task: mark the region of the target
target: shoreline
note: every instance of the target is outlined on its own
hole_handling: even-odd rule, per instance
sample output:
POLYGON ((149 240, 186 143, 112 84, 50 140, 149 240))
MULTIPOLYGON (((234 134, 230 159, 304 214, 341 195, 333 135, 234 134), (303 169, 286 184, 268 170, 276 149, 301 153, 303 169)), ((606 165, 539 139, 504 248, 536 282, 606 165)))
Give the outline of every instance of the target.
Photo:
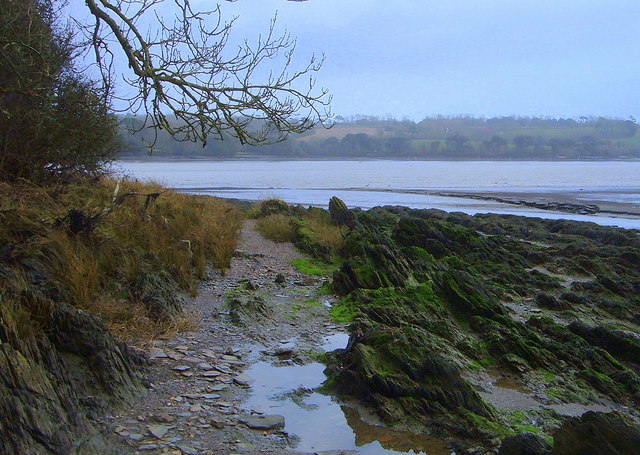
POLYGON ((639 158, 614 158, 608 157, 583 159, 569 158, 565 159, 553 158, 526 158, 521 159, 513 158, 506 158, 502 159, 493 157, 459 158, 435 157, 431 158, 421 157, 373 157, 369 156, 359 157, 330 156, 322 157, 288 157, 276 155, 264 155, 256 154, 238 157, 159 157, 155 156, 143 157, 119 157, 116 161, 131 163, 134 162, 146 163, 153 162, 232 162, 245 161, 249 162, 262 161, 276 162, 281 161, 398 161, 450 162, 556 162, 560 163, 573 162, 640 162, 639 158))

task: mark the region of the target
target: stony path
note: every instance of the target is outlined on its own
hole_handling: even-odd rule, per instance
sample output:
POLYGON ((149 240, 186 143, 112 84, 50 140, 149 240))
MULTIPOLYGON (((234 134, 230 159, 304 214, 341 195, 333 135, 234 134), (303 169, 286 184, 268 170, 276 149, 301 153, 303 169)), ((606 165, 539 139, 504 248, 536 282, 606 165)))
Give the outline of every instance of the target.
POLYGON ((289 436, 277 427, 280 423, 277 418, 265 417, 242 405, 249 393, 251 379, 243 374, 249 364, 271 354, 274 362, 279 360, 274 354, 287 352, 288 362, 305 363, 312 352, 317 351, 324 337, 336 329, 329 321, 327 308, 319 302, 328 298, 319 296, 320 279, 299 274, 290 264, 291 260, 303 257, 291 244, 278 244, 264 239, 256 230, 253 221, 246 221, 242 232, 238 250, 226 275, 217 273, 202 285, 199 296, 190 303, 186 311, 198 314, 199 328, 193 332, 180 334, 172 339, 155 341, 148 354, 152 360, 150 389, 129 409, 103 419, 103 427, 121 454, 217 454, 292 453, 289 436), (250 314, 234 324, 230 322, 230 311, 225 305, 227 293, 240 289, 249 290, 242 295, 259 296, 268 308, 267 314, 250 314), (268 427, 274 425, 273 429, 259 430, 250 427, 268 427), (317 298, 314 305, 308 303, 317 298))

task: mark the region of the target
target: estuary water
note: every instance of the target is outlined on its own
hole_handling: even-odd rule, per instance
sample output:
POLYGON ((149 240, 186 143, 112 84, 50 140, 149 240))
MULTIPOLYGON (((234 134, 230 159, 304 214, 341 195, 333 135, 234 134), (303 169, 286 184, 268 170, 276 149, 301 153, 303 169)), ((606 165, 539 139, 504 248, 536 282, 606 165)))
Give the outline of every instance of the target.
POLYGON ((234 161, 129 161, 116 163, 117 169, 124 174, 143 180, 153 180, 184 192, 255 201, 273 197, 280 198, 290 203, 326 207, 331 196, 338 196, 350 207, 370 208, 381 205, 401 205, 416 208, 433 208, 470 214, 483 213, 513 214, 546 218, 596 222, 600 224, 640 229, 640 216, 620 214, 576 215, 465 197, 466 192, 477 194, 515 194, 535 197, 566 198, 586 203, 624 205, 625 211, 640 213, 640 161, 611 161, 601 162, 570 161, 556 162, 530 161, 396 161, 389 160, 343 161, 307 161, 270 160, 234 161), (455 198, 448 193, 457 193, 455 198))

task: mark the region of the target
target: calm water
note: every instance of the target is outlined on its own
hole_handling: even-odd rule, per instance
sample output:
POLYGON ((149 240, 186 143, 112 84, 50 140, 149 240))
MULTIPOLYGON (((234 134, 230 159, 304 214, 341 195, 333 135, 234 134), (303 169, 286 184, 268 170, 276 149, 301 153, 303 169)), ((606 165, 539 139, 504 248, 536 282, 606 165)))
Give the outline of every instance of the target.
MULTIPOLYGON (((245 373, 253 380, 250 397, 244 404, 245 408, 265 413, 282 415, 285 419, 285 431, 297 438, 296 450, 312 453, 335 450, 348 450, 364 455, 450 455, 451 451, 447 449, 447 442, 434 436, 411 433, 365 422, 356 410, 340 404, 332 397, 315 391, 326 379, 324 372, 325 366, 316 362, 305 365, 275 365, 268 361, 258 361, 249 367, 245 373)), ((340 333, 327 337, 322 349, 328 351, 346 347, 348 335, 340 333)))
POLYGON ((629 203, 640 207, 640 161, 626 162, 582 162, 398 161, 199 161, 177 162, 123 162, 118 164, 122 172, 144 180, 155 180, 171 187, 194 193, 253 200, 278 197, 295 204, 326 206, 331 196, 339 196, 350 207, 370 208, 379 205, 402 205, 418 208, 435 208, 472 214, 485 212, 593 221, 606 225, 616 225, 629 228, 640 228, 640 220, 597 216, 569 215, 484 201, 408 193, 413 190, 445 190, 540 193, 561 192, 580 193, 586 199, 629 203))

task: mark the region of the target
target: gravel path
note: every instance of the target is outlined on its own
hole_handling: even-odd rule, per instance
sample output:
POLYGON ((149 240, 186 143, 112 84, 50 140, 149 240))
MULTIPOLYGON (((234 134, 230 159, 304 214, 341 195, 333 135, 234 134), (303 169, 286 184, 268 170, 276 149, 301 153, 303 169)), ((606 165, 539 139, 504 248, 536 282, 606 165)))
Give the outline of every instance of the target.
POLYGON ((199 295, 187 306, 187 311, 198 315, 199 326, 194 332, 182 333, 173 338, 154 342, 148 353, 152 360, 150 389, 130 408, 102 419, 103 428, 121 454, 220 454, 297 453, 291 448, 293 439, 282 430, 277 418, 261 416, 257 410, 244 408, 252 380, 243 373, 249 365, 266 358, 274 362, 284 362, 301 364, 306 363, 314 352, 319 352, 324 339, 341 328, 330 323, 326 301, 331 298, 319 294, 323 279, 301 275, 290 265, 291 260, 305 257, 289 243, 275 243, 265 239, 257 232, 253 221, 245 221, 238 249, 226 274, 214 273, 201 287, 199 295), (225 303, 229 293, 262 302, 265 307, 235 314, 225 303), (270 425, 274 428, 262 430, 249 428, 270 425))

